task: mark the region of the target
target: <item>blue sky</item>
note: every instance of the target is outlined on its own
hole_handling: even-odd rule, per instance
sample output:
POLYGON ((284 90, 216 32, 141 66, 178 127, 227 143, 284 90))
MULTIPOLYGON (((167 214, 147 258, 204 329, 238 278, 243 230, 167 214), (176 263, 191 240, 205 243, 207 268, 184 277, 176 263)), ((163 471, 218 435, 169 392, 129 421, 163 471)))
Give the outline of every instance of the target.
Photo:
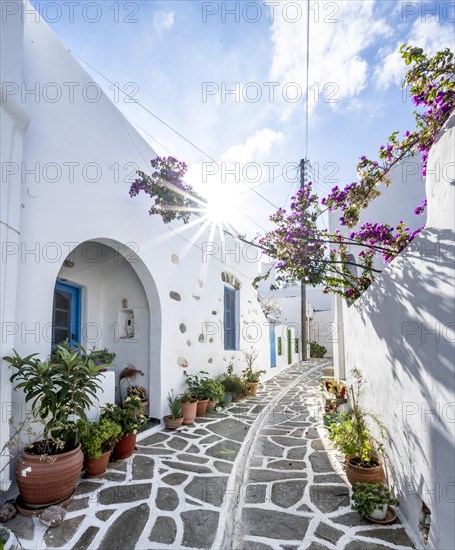
MULTIPOLYGON (((214 163, 135 104, 123 102, 100 76, 87 67, 88 71, 123 112, 165 147, 143 134, 159 155, 172 154, 190 165, 188 180, 206 194, 221 196, 231 222, 250 236, 270 226, 268 217, 276 207, 286 206, 298 186, 297 171, 290 163, 297 163, 305 154, 306 8, 306 1, 294 2, 202 2, 198 0, 148 1, 135 2, 103 0, 99 2, 73 1, 71 9, 63 5, 58 9, 55 2, 31 1, 66 46, 134 97, 214 159, 214 163), (267 201, 247 189, 255 186, 267 201)), ((454 1, 421 2, 397 0, 341 1, 310 1, 310 88, 308 157, 318 168, 316 188, 321 197, 334 185, 344 185, 355 179, 355 168, 359 155, 373 155, 391 132, 412 127, 412 104, 399 85, 406 68, 396 53, 400 43, 408 42, 434 52, 443 47, 454 48, 454 1)))

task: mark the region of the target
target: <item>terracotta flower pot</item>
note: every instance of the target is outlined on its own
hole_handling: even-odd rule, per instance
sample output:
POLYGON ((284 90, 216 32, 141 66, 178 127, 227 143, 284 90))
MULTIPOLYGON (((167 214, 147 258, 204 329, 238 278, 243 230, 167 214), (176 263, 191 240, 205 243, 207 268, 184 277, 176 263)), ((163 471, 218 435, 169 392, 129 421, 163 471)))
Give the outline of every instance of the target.
POLYGON ((124 434, 116 445, 113 450, 113 454, 114 458, 119 459, 124 459, 129 458, 133 454, 136 444, 136 434, 124 434))
POLYGON ((142 413, 145 417, 146 415, 146 410, 149 404, 149 402, 147 401, 143 402, 142 401, 141 407, 142 405, 142 413))
POLYGON ((64 501, 73 493, 82 468, 84 457, 79 444, 75 449, 61 454, 53 455, 47 460, 43 460, 40 455, 36 455, 23 451, 16 468, 16 478, 22 500, 29 508, 48 506, 64 501))
POLYGON ((207 408, 208 403, 208 399, 204 399, 206 400, 198 400, 197 403, 196 416, 201 417, 202 417, 205 415, 207 408))
POLYGON ((183 423, 184 425, 188 425, 193 424, 196 416, 197 410, 197 403, 198 403, 196 399, 195 399, 188 403, 182 403, 181 406, 182 414, 184 418, 183 423))
POLYGON ((207 404, 207 408, 206 411, 208 412, 213 412, 217 404, 217 401, 213 400, 209 400, 207 404))
POLYGON ((250 389, 250 393, 253 395, 256 395, 259 383, 257 382, 249 382, 247 383, 250 389))
POLYGON ((109 462, 109 458, 112 451, 107 451, 98 458, 97 459, 85 457, 84 462, 84 468, 88 476, 97 476, 103 474, 106 470, 109 462))
POLYGON ((175 429, 179 427, 183 424, 184 420, 184 417, 176 418, 172 418, 172 415, 168 415, 163 417, 164 423, 165 421, 166 428, 171 429, 175 429))
POLYGON ((358 460, 358 456, 354 454, 346 456, 346 475, 352 487, 355 488, 356 483, 368 483, 372 484, 377 483, 386 485, 386 478, 381 459, 378 456, 373 459, 377 464, 377 466, 367 467, 363 467, 355 465, 355 461, 358 460))

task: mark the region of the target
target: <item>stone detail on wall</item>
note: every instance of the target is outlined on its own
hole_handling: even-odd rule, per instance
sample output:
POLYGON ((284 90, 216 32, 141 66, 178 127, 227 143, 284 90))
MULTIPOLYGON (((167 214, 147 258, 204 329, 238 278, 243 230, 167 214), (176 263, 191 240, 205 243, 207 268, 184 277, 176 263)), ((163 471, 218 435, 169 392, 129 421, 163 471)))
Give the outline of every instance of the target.
POLYGON ((204 283, 203 282, 201 279, 198 279, 198 285, 201 289, 202 288, 204 283))
POLYGON ((176 254, 172 254, 171 256, 171 260, 173 264, 179 265, 179 256, 176 254))
POLYGON ((202 298, 198 295, 193 294, 192 297, 197 301, 198 301, 202 298))
POLYGON ((186 332, 187 328, 186 330, 186 325, 183 323, 182 322, 179 326, 179 329, 182 334, 186 332))
POLYGON ((212 310, 212 315, 217 315, 217 311, 216 310, 212 310))
POLYGON ((226 272, 222 272, 221 275, 222 281, 229 284, 232 286, 237 290, 241 289, 241 282, 232 273, 226 272))
POLYGON ((188 361, 183 357, 179 357, 177 361, 177 364, 181 367, 186 369, 188 366, 188 361))
POLYGON ((205 336, 202 334, 200 334, 198 338, 198 340, 200 343, 204 343, 205 341, 205 336))
POLYGON ((174 291, 170 291, 169 296, 170 294, 170 298, 177 301, 181 301, 181 295, 178 293, 174 291))
POLYGON ((213 358, 211 357, 208 358, 208 362, 209 364, 213 363, 213 358))
POLYGON ((190 347, 192 345, 190 340, 187 340, 186 343, 187 346, 190 347))

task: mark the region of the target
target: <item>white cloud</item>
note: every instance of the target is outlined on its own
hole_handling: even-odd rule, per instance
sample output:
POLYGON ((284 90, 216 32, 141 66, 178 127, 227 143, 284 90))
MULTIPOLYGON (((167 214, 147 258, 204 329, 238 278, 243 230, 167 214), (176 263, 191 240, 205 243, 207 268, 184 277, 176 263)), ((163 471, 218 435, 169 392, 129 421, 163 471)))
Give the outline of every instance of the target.
POLYGON ((155 11, 153 17, 153 23, 155 31, 159 34, 161 34, 165 31, 170 29, 174 24, 174 12, 172 11, 169 12, 165 11, 155 11))
MULTIPOLYGON (((326 102, 333 107, 346 107, 346 100, 354 97, 364 89, 367 83, 368 64, 364 51, 379 38, 388 37, 392 32, 385 20, 378 17, 374 12, 375 3, 350 0, 342 2, 318 2, 318 11, 310 10, 310 61, 309 80, 310 92, 309 107, 312 111, 318 103, 326 102)), ((278 81, 283 85, 290 82, 297 82, 304 89, 306 73, 306 16, 297 22, 292 24, 277 12, 272 27, 272 39, 274 46, 274 53, 270 76, 273 81, 278 81)), ((294 104, 288 102, 284 117, 289 117, 294 104)))
POLYGON ((437 51, 446 47, 453 47, 453 28, 449 25, 442 25, 434 20, 435 19, 426 21, 421 18, 417 18, 412 26, 410 31, 406 37, 395 44, 392 49, 386 49, 382 50, 381 60, 375 70, 374 74, 378 88, 384 90, 388 88, 393 84, 401 85, 405 73, 407 69, 403 59, 398 51, 401 44, 406 43, 414 46, 423 48, 426 53, 436 53, 437 51))
POLYGON ((222 156, 222 160, 225 162, 238 162, 242 164, 250 162, 257 162, 262 161, 269 157, 273 145, 279 144, 283 141, 284 137, 283 133, 275 131, 269 128, 265 128, 261 130, 258 130, 252 135, 248 137, 244 143, 231 146, 222 156))

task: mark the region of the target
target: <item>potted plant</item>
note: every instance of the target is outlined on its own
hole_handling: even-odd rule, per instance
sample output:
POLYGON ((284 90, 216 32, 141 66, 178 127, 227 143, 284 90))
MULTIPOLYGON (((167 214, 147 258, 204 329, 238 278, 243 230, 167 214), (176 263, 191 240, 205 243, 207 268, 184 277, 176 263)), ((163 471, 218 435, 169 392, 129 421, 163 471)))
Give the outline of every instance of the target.
POLYGON ((209 399, 207 406, 207 411, 211 412, 215 409, 216 405, 224 399, 224 388, 222 384, 217 380, 211 379, 205 380, 205 386, 209 399))
POLYGON ((125 459, 132 455, 136 445, 136 435, 139 428, 148 421, 142 413, 142 407, 140 398, 136 396, 125 398, 121 406, 107 403, 100 416, 101 419, 106 418, 120 425, 122 434, 120 439, 113 449, 113 456, 117 459, 125 459))
POLYGON ((259 382, 261 377, 266 371, 264 370, 253 370, 254 364, 259 354, 257 350, 253 349, 250 351, 243 351, 244 356, 244 360, 247 364, 246 368, 242 372, 243 379, 249 388, 251 394, 256 395, 259 382))
POLYGON ((351 507, 358 512, 361 516, 374 521, 385 521, 389 505, 399 505, 398 501, 392 497, 390 490, 382 484, 374 483, 357 483, 355 490, 352 496, 352 502, 351 507))
POLYGON ((22 453, 16 468, 16 477, 22 501, 28 507, 43 507, 67 501, 73 492, 82 467, 83 457, 76 418, 86 420, 86 411, 93 405, 100 383, 98 376, 102 367, 96 366, 82 346, 79 345, 75 348, 68 349, 63 346, 57 346, 52 360, 42 361, 36 358, 36 353, 23 358, 14 350, 14 356, 4 358, 15 371, 9 379, 15 384, 14 389, 24 391, 26 402, 31 402, 32 410, 44 424, 42 439, 26 447, 22 453))
POLYGON ((190 392, 183 392, 179 397, 181 405, 181 409, 183 417, 183 424, 188 425, 193 424, 196 417, 198 400, 192 396, 190 392))
POLYGON ((167 429, 175 429, 181 426, 184 420, 182 413, 182 405, 180 396, 174 397, 173 389, 168 393, 167 400, 171 415, 164 416, 164 421, 167 429))
POLYGON ((90 359, 94 360, 95 365, 100 366, 102 365, 103 367, 102 371, 107 370, 106 367, 112 365, 116 357, 116 352, 110 352, 106 347, 99 350, 93 349, 90 353, 90 359))
POLYGON ((96 476, 104 474, 108 464, 110 455, 115 445, 121 437, 121 426, 113 421, 106 418, 102 418, 96 422, 79 421, 78 425, 80 434, 81 447, 84 454, 84 468, 88 476, 96 476))
POLYGON ((205 371, 201 371, 193 375, 188 375, 185 370, 184 373, 189 392, 190 392, 193 398, 197 399, 196 416, 204 416, 206 412, 209 398, 209 394, 208 387, 206 382, 208 379, 208 373, 205 371))
POLYGON ((346 456, 346 474, 349 481, 354 488, 357 483, 386 483, 386 478, 382 462, 379 456, 382 446, 372 435, 368 429, 367 422, 368 416, 377 422, 382 432, 382 427, 376 418, 362 409, 359 404, 361 393, 361 376, 359 370, 354 368, 353 373, 356 379, 355 388, 351 385, 351 409, 338 415, 337 422, 330 426, 330 432, 329 437, 334 443, 346 456))
POLYGON ((140 398, 141 400, 142 412, 145 416, 146 409, 148 405, 148 398, 147 393, 144 387, 135 385, 133 386, 129 386, 127 389, 126 397, 131 397, 136 396, 140 398))

